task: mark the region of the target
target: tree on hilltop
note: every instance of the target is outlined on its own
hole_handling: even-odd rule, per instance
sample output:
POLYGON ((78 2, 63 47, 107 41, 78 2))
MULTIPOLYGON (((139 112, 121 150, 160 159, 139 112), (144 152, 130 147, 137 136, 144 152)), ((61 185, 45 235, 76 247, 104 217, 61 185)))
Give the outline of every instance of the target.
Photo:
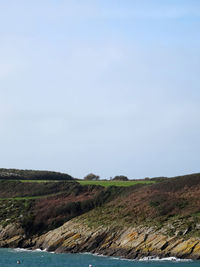
POLYGON ((127 177, 123 175, 117 175, 119 176, 115 176, 113 179, 113 180, 122 181, 128 181, 129 180, 128 177, 127 177))
POLYGON ((99 180, 100 176, 96 175, 92 173, 89 174, 84 177, 84 180, 99 180))

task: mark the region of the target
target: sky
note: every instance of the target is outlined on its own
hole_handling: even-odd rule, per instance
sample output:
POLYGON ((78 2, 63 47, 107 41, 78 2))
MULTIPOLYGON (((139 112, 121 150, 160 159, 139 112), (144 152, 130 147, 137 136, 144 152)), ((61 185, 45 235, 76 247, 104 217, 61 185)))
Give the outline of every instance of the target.
POLYGON ((82 178, 92 171, 103 179, 125 174, 131 179, 164 176, 170 177, 190 173, 200 172, 200 48, 200 0, 60 0, 0 0, 0 163, 1 168, 11 168, 50 170, 68 173, 74 177, 82 178))

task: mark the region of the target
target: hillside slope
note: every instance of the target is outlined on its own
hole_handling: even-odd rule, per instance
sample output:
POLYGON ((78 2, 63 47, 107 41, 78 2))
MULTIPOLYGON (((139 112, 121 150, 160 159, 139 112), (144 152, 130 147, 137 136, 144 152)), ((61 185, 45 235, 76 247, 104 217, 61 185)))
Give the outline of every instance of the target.
MULTIPOLYGON (((17 189, 12 199, 8 189, 6 194, 6 185, 0 194, 1 199, 0 226, 0 247, 15 247, 44 248, 61 252, 88 252, 132 258, 151 255, 168 256, 176 256, 184 258, 200 259, 200 173, 191 175, 183 176, 167 179, 159 183, 146 185, 142 184, 129 187, 112 187, 104 188, 100 186, 82 186, 75 182, 63 182, 55 183, 55 189, 51 183, 38 184, 33 191, 38 189, 39 185, 45 194, 35 199, 18 199, 17 189)), ((30 193, 27 183, 15 184, 15 188, 25 187, 22 191, 24 196, 30 193)))

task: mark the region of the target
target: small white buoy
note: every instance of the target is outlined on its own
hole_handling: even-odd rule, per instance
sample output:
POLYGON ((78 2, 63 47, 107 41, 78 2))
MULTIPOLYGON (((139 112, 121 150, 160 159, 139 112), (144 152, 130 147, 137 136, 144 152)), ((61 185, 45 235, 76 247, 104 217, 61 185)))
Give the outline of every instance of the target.
POLYGON ((90 265, 89 263, 89 267, 92 267, 91 263, 90 265))
POLYGON ((17 264, 21 264, 20 260, 17 260, 17 264))

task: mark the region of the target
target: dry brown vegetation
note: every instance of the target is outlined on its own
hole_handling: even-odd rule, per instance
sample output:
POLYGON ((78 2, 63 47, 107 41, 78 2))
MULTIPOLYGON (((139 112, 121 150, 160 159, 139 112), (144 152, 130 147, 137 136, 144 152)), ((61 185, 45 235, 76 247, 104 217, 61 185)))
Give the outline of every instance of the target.
MULTIPOLYGON (((109 225, 114 223, 118 226, 144 224, 157 225, 162 228, 163 223, 167 223, 174 218, 177 220, 177 216, 187 227, 192 229, 193 225, 200 222, 200 174, 195 174, 184 176, 161 180, 161 182, 147 185, 141 184, 129 187, 116 187, 112 186, 105 188, 101 186, 91 185, 85 185, 83 186, 76 182, 35 183, 22 183, 18 181, 4 181, 0 182, 0 197, 5 198, 24 196, 42 196, 38 199, 29 199, 19 202, 15 198, 14 202, 9 201, 9 208, 1 214, 5 224, 8 216, 13 220, 17 220, 20 213, 19 203, 24 210, 23 217, 20 221, 24 228, 31 234, 41 232, 45 232, 61 225, 67 221, 82 214, 85 218, 88 224, 99 225, 109 225), (27 213, 27 204, 29 208, 27 213)), ((7 205, 4 199, 3 206, 7 205)))
POLYGON ((102 207, 95 209, 88 214, 82 215, 89 225, 96 227, 102 225, 102 224, 108 226, 112 224, 117 227, 144 225, 151 226, 161 229, 165 228, 168 233, 173 235, 177 231, 183 233, 187 228, 187 235, 195 236, 200 234, 197 225, 200 225, 200 174, 194 174, 185 176, 167 179, 160 183, 146 186, 129 188, 129 191, 125 192, 108 203, 107 203, 102 207))
POLYGON ((99 187, 81 187, 80 185, 76 188, 73 189, 78 191, 76 192, 72 190, 67 192, 57 195, 42 199, 39 199, 35 201, 32 207, 33 224, 32 225, 33 229, 37 232, 51 229, 59 226, 63 223, 93 208, 94 206, 93 201, 103 189, 99 187))
POLYGON ((173 216, 177 215, 186 216, 196 213, 200 212, 200 174, 195 174, 193 175, 180 177, 168 179, 168 180, 161 183, 155 184, 147 187, 143 187, 130 193, 127 197, 120 197, 120 200, 116 199, 107 205, 110 206, 120 206, 125 214, 128 214, 136 220, 149 220, 157 218, 161 216, 173 216))

